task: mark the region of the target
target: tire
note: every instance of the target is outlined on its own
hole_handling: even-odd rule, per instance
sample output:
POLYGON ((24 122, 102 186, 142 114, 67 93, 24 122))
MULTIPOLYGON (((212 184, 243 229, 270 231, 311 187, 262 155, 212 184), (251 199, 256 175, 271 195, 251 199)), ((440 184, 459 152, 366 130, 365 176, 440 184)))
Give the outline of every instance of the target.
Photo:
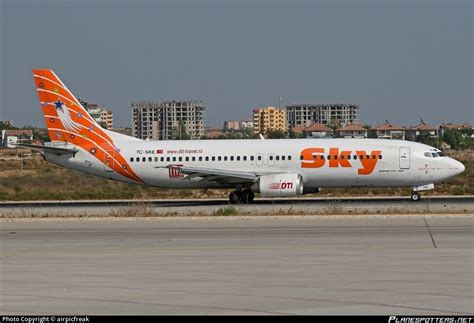
POLYGON ((411 196, 411 200, 417 202, 415 201, 419 201, 421 198, 420 194, 417 192, 412 192, 411 196))
POLYGON ((249 190, 245 190, 241 192, 241 197, 242 203, 247 204, 249 204, 253 202, 255 196, 253 192, 249 190))
POLYGON ((241 203, 241 197, 239 193, 240 192, 234 191, 229 194, 229 200, 230 204, 237 204, 241 203))

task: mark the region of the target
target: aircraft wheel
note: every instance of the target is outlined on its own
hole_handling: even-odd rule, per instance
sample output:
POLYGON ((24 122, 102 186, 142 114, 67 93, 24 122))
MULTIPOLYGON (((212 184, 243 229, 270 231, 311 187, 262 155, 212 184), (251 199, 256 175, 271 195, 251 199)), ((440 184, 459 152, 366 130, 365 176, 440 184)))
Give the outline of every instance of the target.
POLYGON ((411 196, 411 200, 414 201, 419 201, 421 198, 420 194, 417 192, 412 192, 411 196))
POLYGON ((251 190, 245 190, 241 192, 241 199, 244 204, 249 204, 253 202, 255 195, 251 190))
POLYGON ((229 202, 232 204, 239 204, 241 201, 241 197, 238 191, 234 191, 229 194, 229 202))

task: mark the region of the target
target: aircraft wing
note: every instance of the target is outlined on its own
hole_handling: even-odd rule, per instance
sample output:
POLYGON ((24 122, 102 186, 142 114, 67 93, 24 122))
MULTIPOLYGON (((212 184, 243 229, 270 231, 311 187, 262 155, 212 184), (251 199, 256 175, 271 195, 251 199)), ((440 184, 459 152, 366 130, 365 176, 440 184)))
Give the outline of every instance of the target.
POLYGON ((200 177, 202 181, 209 181, 230 183, 234 184, 243 183, 253 183, 258 179, 261 174, 259 174, 252 172, 247 172, 231 170, 214 169, 204 168, 188 167, 184 167, 178 166, 170 165, 165 168, 171 169, 175 169, 182 174, 187 175, 184 179, 191 179, 196 177, 200 177))
POLYGON ((68 148, 56 147, 52 146, 48 146, 31 144, 16 144, 16 146, 18 146, 23 147, 42 152, 46 152, 58 155, 63 155, 72 154, 72 155, 76 154, 79 150, 72 148, 73 149, 68 148))

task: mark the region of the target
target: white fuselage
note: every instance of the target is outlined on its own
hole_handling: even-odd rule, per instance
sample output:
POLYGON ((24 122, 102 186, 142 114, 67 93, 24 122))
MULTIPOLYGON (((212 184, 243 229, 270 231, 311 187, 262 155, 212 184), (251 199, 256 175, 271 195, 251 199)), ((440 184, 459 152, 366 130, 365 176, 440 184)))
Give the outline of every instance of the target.
MULTIPOLYGON (((231 184, 205 181, 198 177, 187 178, 174 169, 168 169, 169 165, 254 173, 258 175, 281 173, 301 174, 306 193, 310 188, 333 187, 348 187, 367 186, 390 187, 410 186, 415 187, 440 182, 464 171, 464 166, 459 162, 447 156, 436 157, 439 150, 423 144, 407 141, 379 139, 285 139, 263 140, 201 140, 179 141, 143 141, 127 139, 114 141, 120 153, 143 182, 137 184, 145 184, 158 187, 187 188, 235 187, 231 184)), ((115 180, 131 183, 138 183, 119 174, 78 146, 67 144, 67 147, 79 149, 78 153, 74 155, 61 156, 45 153, 47 160, 77 171, 115 180)))

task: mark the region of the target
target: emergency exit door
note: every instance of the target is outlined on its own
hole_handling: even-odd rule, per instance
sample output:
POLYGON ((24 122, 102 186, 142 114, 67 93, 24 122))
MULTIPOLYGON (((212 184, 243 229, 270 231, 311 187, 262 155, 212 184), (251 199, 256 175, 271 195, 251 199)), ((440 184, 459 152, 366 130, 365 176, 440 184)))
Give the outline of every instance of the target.
POLYGON ((400 147, 399 158, 399 165, 401 169, 409 169, 410 167, 410 148, 408 147, 400 147))

